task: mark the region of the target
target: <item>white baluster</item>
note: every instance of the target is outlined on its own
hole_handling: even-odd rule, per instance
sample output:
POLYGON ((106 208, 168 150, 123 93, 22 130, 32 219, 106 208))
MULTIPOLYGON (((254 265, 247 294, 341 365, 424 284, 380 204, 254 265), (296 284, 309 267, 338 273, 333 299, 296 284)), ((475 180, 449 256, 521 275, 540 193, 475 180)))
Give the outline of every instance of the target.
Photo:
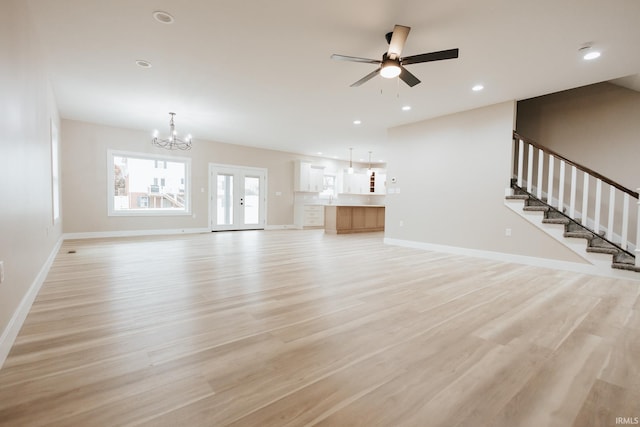
POLYGON ((552 205, 553 193, 554 168, 554 156, 550 154, 549 156, 548 173, 547 198, 549 206, 550 205, 552 205))
POLYGON ((538 166, 537 189, 537 197, 538 199, 542 199, 542 195, 543 175, 544 158, 544 154, 543 150, 539 149, 538 149, 538 166))
POLYGON ((524 151, 524 142, 521 138, 519 141, 518 158, 518 162, 517 183, 518 187, 522 188, 523 184, 523 173, 524 151))
POLYGON ((615 196, 615 187, 611 186, 610 185, 609 202, 609 213, 608 217, 607 238, 609 241, 613 241, 613 230, 614 218, 615 196))
POLYGON ((602 182, 600 179, 596 179, 596 196, 595 203, 594 226, 594 230, 596 234, 599 234, 600 228, 600 218, 601 206, 602 186, 602 182))
POLYGON ((628 246, 628 231, 629 209, 629 194, 624 193, 623 200, 623 211, 622 226, 621 243, 621 247, 626 250, 628 246))
POLYGON ((533 146, 529 143, 528 152, 527 177, 527 192, 532 193, 532 184, 533 176, 532 178, 533 168, 533 146))
POLYGON ((565 162, 564 160, 560 160, 559 181, 559 185, 558 206, 558 210, 561 212, 565 211, 564 210, 563 202, 564 192, 565 169, 565 162))
POLYGON ((570 200, 570 207, 569 214, 570 218, 575 219, 575 208, 576 194, 577 174, 577 170, 575 166, 572 166, 571 173, 571 177, 570 200))
POLYGON ((583 225, 587 226, 588 220, 587 211, 588 213, 588 207, 589 185, 589 173, 583 172, 584 177, 583 184, 583 195, 581 221, 583 225))

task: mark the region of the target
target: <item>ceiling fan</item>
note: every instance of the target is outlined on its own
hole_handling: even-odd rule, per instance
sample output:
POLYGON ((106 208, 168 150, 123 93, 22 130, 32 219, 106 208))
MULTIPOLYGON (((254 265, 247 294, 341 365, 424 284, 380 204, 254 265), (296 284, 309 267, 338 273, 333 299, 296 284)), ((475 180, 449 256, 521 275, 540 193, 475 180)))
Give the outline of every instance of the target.
POLYGON ((378 68, 361 79, 349 86, 356 87, 361 85, 374 77, 379 73, 383 78, 392 78, 398 76, 407 84, 412 87, 420 83, 420 80, 406 69, 404 65, 458 58, 459 48, 427 53, 405 57, 400 56, 410 30, 410 27, 399 25, 395 25, 394 30, 385 35, 387 41, 389 45, 388 51, 384 53, 381 60, 370 59, 343 55, 334 54, 330 57, 335 60, 340 60, 373 64, 379 64, 378 68))

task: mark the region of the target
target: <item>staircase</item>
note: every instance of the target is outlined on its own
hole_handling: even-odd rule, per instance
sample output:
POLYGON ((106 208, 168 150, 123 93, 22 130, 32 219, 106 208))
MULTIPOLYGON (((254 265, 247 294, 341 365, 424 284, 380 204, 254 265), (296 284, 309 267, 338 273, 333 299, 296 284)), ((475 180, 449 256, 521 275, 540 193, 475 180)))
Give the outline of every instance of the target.
POLYGON ((541 222, 544 224, 556 224, 564 227, 563 237, 570 239, 582 239, 586 240, 586 252, 612 255, 612 260, 611 267, 617 269, 640 272, 640 267, 636 267, 635 262, 635 256, 628 251, 623 249, 616 244, 607 240, 604 236, 604 232, 598 234, 583 225, 578 221, 569 217, 566 214, 551 206, 544 200, 538 199, 534 196, 518 186, 513 179, 511 186, 513 190, 513 194, 505 197, 509 200, 521 200, 524 202, 523 211, 534 212, 542 212, 543 216, 541 222))
MULTIPOLYGON (((640 211, 637 193, 586 167, 582 166, 543 146, 514 132, 514 152, 513 175, 510 186, 511 190, 506 197, 507 204, 514 210, 517 206, 507 202, 522 200, 522 213, 529 221, 534 222, 531 213, 538 212, 542 214, 539 227, 545 229, 558 240, 565 241, 565 245, 577 252, 583 253, 581 245, 576 245, 576 239, 584 239, 586 244, 585 250, 589 254, 604 254, 611 257, 611 267, 615 269, 640 272, 640 262, 636 261, 636 254, 640 254, 640 211), (560 238, 557 230, 548 224, 561 226, 563 231, 560 238), (608 197, 602 197, 608 191, 608 197)), ((603 259, 598 255, 598 263, 602 266, 603 259)))

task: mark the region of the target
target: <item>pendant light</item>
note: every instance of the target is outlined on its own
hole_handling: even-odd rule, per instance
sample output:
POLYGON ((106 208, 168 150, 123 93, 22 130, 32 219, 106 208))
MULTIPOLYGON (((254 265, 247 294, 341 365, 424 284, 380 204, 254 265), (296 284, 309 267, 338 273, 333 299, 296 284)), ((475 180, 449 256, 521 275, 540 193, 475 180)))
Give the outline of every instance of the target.
POLYGON ((154 133, 152 141, 152 145, 161 148, 172 150, 178 149, 181 150, 190 150, 192 146, 192 138, 190 134, 184 139, 179 138, 177 132, 175 128, 174 117, 177 114, 170 111, 169 134, 167 138, 159 138, 157 129, 154 133))
POLYGON ((353 148, 352 147, 349 149, 350 151, 349 163, 348 174, 353 174, 354 172, 353 166, 352 163, 352 152, 353 148))

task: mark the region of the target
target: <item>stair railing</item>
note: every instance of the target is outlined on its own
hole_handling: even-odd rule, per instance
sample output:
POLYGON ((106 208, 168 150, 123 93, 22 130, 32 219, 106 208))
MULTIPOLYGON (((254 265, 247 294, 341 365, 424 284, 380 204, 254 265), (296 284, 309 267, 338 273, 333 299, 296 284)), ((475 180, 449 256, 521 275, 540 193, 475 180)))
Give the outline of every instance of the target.
POLYGON ((516 181, 517 186, 562 212, 596 234, 601 236, 626 252, 635 255, 635 265, 640 267, 640 213, 638 192, 633 191, 593 170, 570 160, 558 153, 514 132, 514 150, 513 177, 516 181))

